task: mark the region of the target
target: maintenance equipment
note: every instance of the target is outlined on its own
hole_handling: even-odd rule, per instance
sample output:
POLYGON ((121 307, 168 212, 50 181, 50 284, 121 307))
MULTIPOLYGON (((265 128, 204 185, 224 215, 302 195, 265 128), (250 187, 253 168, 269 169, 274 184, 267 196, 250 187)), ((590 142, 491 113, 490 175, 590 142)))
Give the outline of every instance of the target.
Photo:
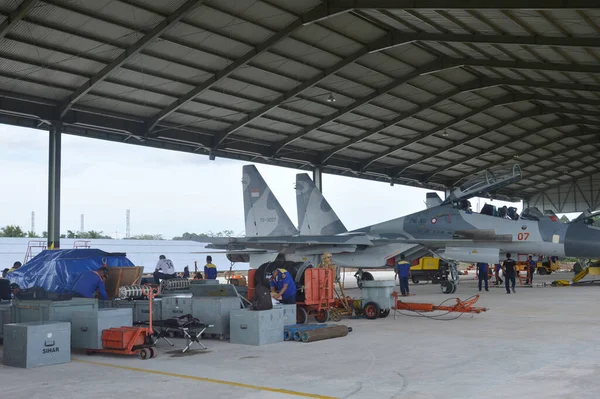
MULTIPOLYGON (((113 300, 113 308, 127 308, 132 309, 133 320, 133 324, 141 324, 149 321, 149 307, 148 300, 138 299, 122 299, 118 300, 113 300)), ((154 321, 162 319, 162 298, 155 298, 153 301, 153 308, 152 313, 154 321)))
POLYGON ((263 310, 259 311, 247 309, 232 310, 230 314, 230 342, 236 344, 257 345, 257 346, 280 342, 284 341, 284 317, 282 308, 275 308, 268 310, 263 310))
POLYGON ((388 316, 394 305, 392 294, 394 292, 395 280, 382 280, 380 281, 364 281, 362 291, 363 312, 367 319, 375 319, 379 317, 384 318, 388 316))
MULTIPOLYGON (((403 310, 417 312, 428 312, 439 311, 465 313, 473 313, 478 314, 487 311, 487 308, 477 307, 472 306, 479 300, 480 295, 478 294, 465 301, 462 301, 456 297, 456 304, 452 305, 437 305, 425 303, 409 303, 398 300, 398 292, 392 294, 395 299, 396 305, 393 309, 396 311, 403 310)), ((396 316, 396 312, 394 312, 394 319, 396 316)))
POLYGON ((3 350, 3 364, 9 366, 27 368, 66 363, 70 362, 71 332, 70 323, 66 322, 44 321, 38 321, 34 322, 10 324, 5 325, 5 330, 3 350))
POLYGON ((17 323, 21 323, 37 321, 58 321, 71 322, 73 311, 89 311, 98 310, 98 300, 87 298, 73 298, 73 299, 62 301, 40 300, 13 300, 13 322, 17 323))
POLYGON ((193 317, 210 326, 206 330, 206 334, 211 334, 212 337, 217 337, 223 341, 228 339, 230 335, 230 312, 241 309, 243 305, 234 285, 228 284, 219 284, 217 285, 196 285, 193 296, 191 300, 191 313, 193 317))
POLYGON ((102 349, 102 337, 103 331, 114 327, 133 326, 133 320, 132 313, 133 309, 129 308, 115 308, 111 309, 103 309, 81 312, 82 311, 73 312, 71 324, 71 345, 74 348, 89 349, 102 349))
MULTIPOLYGON (((118 292, 126 294, 141 294, 148 298, 149 314, 149 321, 148 327, 139 326, 135 327, 127 326, 106 329, 102 331, 102 349, 89 348, 85 351, 89 354, 96 353, 109 353, 127 355, 139 355, 142 360, 155 357, 159 354, 154 346, 155 342, 152 337, 154 333, 152 322, 152 316, 153 300, 155 295, 159 293, 159 288, 147 286, 130 286, 125 289, 118 292)), ((126 295, 122 300, 127 298, 126 295)))
POLYGON ((0 340, 1 342, 4 336, 4 325, 12 323, 12 305, 8 302, 3 302, 1 303, 0 304, 0 340))
POLYGON ((440 284, 442 292, 446 294, 450 294, 456 291, 458 283, 458 275, 456 262, 446 260, 439 258, 425 256, 413 261, 411 265, 411 278, 413 283, 417 284, 421 281, 430 281, 434 284, 440 284))
POLYGON ((311 342, 340 337, 346 336, 352 329, 344 325, 337 325, 335 326, 328 326, 327 328, 307 330, 302 332, 300 342, 311 342))

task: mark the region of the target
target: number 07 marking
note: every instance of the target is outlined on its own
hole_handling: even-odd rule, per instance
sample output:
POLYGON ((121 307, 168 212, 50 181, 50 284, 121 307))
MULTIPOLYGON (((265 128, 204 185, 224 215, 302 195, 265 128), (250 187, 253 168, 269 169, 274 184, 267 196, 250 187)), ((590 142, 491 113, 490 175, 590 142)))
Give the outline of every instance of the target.
POLYGON ((529 237, 530 233, 526 232, 519 232, 517 236, 517 239, 521 241, 523 240, 527 240, 529 237))

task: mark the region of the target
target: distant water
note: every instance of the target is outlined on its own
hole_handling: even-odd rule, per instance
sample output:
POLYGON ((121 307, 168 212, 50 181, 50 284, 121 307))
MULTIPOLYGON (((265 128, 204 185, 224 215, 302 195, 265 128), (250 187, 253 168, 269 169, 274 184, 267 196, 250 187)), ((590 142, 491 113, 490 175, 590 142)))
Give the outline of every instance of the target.
MULTIPOLYGON (((194 261, 198 262, 198 268, 202 270, 205 263, 206 256, 210 254, 219 271, 229 270, 231 263, 225 255, 216 253, 205 254, 212 251, 204 246, 208 244, 189 241, 151 240, 120 240, 96 239, 89 242, 90 247, 99 249, 108 252, 115 252, 126 253, 127 257, 137 266, 144 266, 144 272, 153 272, 161 253, 173 261, 177 272, 183 272, 183 268, 188 265, 192 274, 194 270, 194 261)), ((29 242, 37 239, 21 238, 0 238, 0 271, 6 267, 10 268, 15 261, 23 262, 26 254, 29 242)), ((61 249, 72 249, 75 241, 82 241, 73 239, 61 239, 61 249)), ((233 270, 248 270, 248 263, 237 263, 233 265, 233 270)), ((39 252, 39 248, 34 250, 39 252)))

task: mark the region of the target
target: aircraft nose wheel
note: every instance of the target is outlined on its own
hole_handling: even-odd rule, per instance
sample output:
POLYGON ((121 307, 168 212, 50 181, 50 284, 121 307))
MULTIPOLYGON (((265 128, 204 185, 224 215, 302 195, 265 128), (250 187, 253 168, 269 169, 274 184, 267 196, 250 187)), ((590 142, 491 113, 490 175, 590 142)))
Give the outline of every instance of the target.
POLYGON ((446 281, 442 281, 440 285, 441 285, 441 289, 442 293, 447 294, 451 294, 455 292, 456 292, 457 287, 455 283, 451 281, 447 280, 446 281))

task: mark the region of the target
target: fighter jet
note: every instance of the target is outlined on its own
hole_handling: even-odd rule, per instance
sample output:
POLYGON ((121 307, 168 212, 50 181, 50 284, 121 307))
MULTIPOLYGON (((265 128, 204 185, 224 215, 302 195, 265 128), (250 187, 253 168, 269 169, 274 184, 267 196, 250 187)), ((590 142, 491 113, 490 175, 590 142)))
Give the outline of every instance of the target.
MULTIPOLYGON (((252 268, 284 257, 286 261, 319 263, 322 253, 331 253, 335 264, 341 267, 364 268, 390 268, 401 254, 412 260, 431 253, 450 262, 484 262, 494 264, 503 260, 506 253, 527 254, 562 257, 595 258, 600 257, 600 228, 591 225, 584 219, 567 224, 563 223, 554 215, 546 215, 536 208, 528 208, 518 215, 515 208, 496 209, 490 204, 485 204, 480 213, 473 213, 468 198, 483 195, 520 179, 520 168, 516 164, 506 173, 500 174, 489 171, 457 188, 443 201, 437 193, 427 193, 427 209, 409 215, 350 231, 345 226, 307 174, 297 174, 296 185, 298 228, 294 225, 254 165, 245 165, 243 169, 243 190, 246 237, 213 238, 207 247, 246 255, 252 268)), ((442 285, 442 292, 455 292, 458 276, 454 267, 446 275, 448 282, 442 285)))

